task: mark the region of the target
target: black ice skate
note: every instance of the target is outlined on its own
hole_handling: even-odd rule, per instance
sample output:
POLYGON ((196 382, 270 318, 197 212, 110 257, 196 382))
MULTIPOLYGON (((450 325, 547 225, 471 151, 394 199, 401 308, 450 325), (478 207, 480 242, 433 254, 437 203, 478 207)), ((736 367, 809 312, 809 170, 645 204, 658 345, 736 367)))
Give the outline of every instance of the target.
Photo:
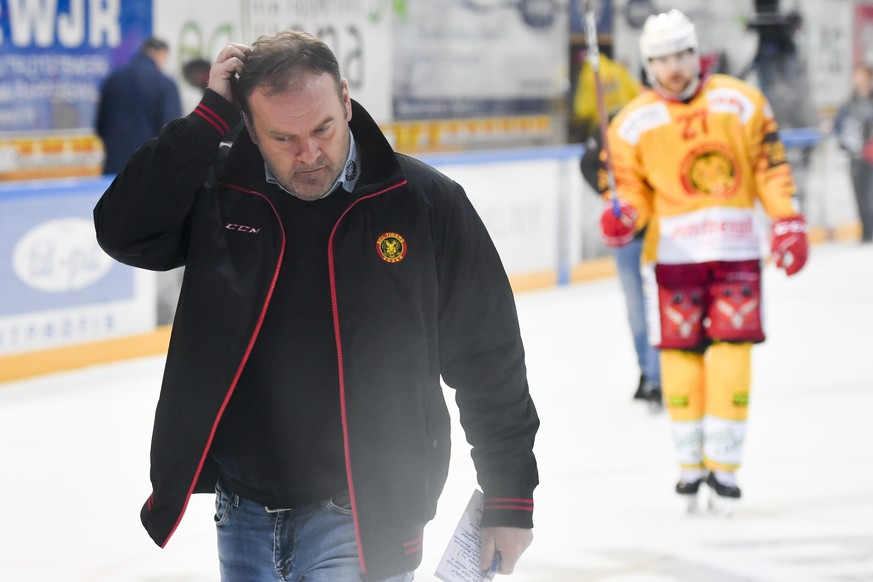
POLYGON ((726 517, 732 516, 738 502, 741 497, 741 491, 739 487, 719 482, 714 473, 710 473, 706 481, 710 490, 708 502, 709 508, 709 512, 715 515, 726 517))
POLYGON ((651 412, 660 412, 663 408, 662 390, 660 386, 661 385, 653 384, 648 386, 643 399, 646 401, 651 412))
POLYGON ((699 490, 704 480, 702 477, 690 482, 680 481, 675 485, 676 492, 686 504, 686 508, 689 513, 695 513, 697 510, 697 499, 699 490))
POLYGON ((645 400, 645 394, 644 390, 645 384, 645 377, 641 374, 639 378, 639 382, 636 391, 633 396, 633 399, 638 400, 645 400))
POLYGON ((647 403, 651 412, 659 412, 663 407, 661 385, 648 382, 641 374, 638 387, 633 397, 636 400, 640 400, 647 403))

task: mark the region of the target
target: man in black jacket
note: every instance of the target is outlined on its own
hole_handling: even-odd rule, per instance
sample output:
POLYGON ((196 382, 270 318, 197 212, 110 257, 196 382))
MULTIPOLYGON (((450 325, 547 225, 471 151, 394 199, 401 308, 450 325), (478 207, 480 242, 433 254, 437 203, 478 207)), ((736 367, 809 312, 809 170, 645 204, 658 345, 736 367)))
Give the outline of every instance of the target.
POLYGON ((260 38, 252 47, 231 43, 217 56, 203 100, 190 115, 172 122, 133 156, 94 209, 99 243, 112 257, 131 266, 160 270, 186 265, 156 417, 152 443, 152 493, 142 510, 142 521, 155 542, 163 547, 179 523, 192 492, 216 491, 220 566, 223 580, 291 579, 296 580, 409 580, 421 560, 423 527, 433 516, 448 470, 450 424, 439 378, 453 389, 484 495, 481 564, 488 567, 499 552, 500 572, 509 574, 532 539, 532 493, 538 481, 533 445, 539 421, 530 395, 513 297, 499 257, 481 221, 460 186, 427 165, 393 151, 368 113, 351 98, 333 53, 307 33, 285 32, 260 38), (246 122, 226 156, 218 144, 238 124, 240 113, 246 122))

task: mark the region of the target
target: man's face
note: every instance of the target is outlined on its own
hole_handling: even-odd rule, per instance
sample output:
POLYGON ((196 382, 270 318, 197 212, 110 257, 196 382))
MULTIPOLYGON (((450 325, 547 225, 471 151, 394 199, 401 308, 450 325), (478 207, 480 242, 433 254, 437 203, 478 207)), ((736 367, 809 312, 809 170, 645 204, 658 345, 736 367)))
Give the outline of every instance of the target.
POLYGON ((165 49, 156 49, 147 53, 154 61, 159 69, 164 69, 169 58, 169 50, 165 49))
POLYGON ((687 50, 678 53, 650 59, 649 64, 650 69, 660 87, 674 95, 680 95, 692 82, 699 71, 698 56, 693 50, 687 50))
POLYGON ((306 73, 288 89, 280 93, 268 95, 258 86, 248 98, 249 113, 246 117, 247 127, 272 173, 282 186, 301 199, 314 201, 327 193, 343 169, 349 152, 350 136, 348 122, 351 118, 351 108, 347 82, 343 80, 342 99, 338 93, 333 77, 326 73, 318 75, 306 73))

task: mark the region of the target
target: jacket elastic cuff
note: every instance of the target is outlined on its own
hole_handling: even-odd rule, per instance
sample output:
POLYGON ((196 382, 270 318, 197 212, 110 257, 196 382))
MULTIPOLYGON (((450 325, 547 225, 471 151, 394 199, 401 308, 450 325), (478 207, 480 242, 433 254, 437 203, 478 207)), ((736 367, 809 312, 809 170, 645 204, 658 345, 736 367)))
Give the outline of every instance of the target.
POLYGON ((191 113, 190 117, 198 118, 210 126, 222 137, 228 134, 240 121, 241 116, 239 110, 232 104, 210 89, 206 89, 200 102, 191 113))
POLYGON ((533 500, 518 498, 485 498, 484 509, 481 520, 481 527, 510 527, 533 528, 533 500))

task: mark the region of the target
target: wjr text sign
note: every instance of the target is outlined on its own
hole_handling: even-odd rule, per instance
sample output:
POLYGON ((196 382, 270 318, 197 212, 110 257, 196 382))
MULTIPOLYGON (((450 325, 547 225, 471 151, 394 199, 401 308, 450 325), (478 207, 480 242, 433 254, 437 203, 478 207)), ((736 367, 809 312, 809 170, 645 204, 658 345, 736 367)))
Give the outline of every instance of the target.
POLYGON ((130 59, 137 51, 144 40, 152 34, 152 0, 0 0, 0 132, 20 132, 38 130, 92 128, 101 80, 114 68, 130 59))

